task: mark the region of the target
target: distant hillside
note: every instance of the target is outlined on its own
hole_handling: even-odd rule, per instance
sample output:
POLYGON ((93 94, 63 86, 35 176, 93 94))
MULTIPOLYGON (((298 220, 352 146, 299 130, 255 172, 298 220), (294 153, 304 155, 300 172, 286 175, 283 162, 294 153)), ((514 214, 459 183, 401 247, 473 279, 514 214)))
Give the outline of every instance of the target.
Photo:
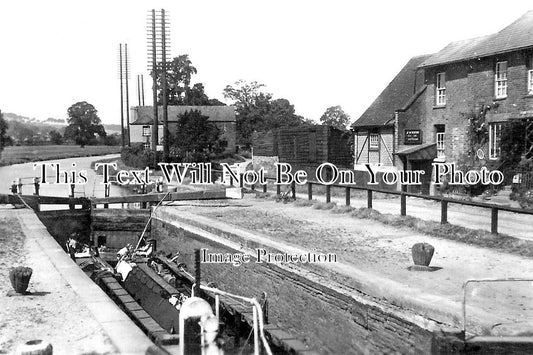
POLYGON ((66 126, 66 121, 63 119, 58 119, 50 117, 45 120, 39 120, 35 118, 31 118, 13 113, 3 113, 4 117, 7 121, 16 121, 24 123, 41 124, 47 125, 62 126, 66 126))
POLYGON ((105 124, 104 122, 104 127, 107 134, 119 133, 120 135, 121 131, 121 127, 120 124, 105 124))

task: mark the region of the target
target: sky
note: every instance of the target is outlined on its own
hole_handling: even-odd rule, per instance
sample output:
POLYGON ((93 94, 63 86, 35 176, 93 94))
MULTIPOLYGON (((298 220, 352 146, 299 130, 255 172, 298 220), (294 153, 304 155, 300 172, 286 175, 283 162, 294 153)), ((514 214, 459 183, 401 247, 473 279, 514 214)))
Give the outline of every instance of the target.
POLYGON ((151 80, 147 69, 146 28, 148 10, 164 8, 169 15, 171 38, 171 56, 187 54, 198 71, 192 81, 203 83, 208 96, 224 101, 222 89, 240 79, 262 83, 274 97, 288 99, 295 107, 296 113, 316 122, 328 107, 338 105, 355 121, 374 100, 412 56, 437 52, 452 41, 485 35, 499 31, 533 7, 533 2, 508 0, 504 3, 491 0, 407 1, 274 0, 264 1, 247 0, 147 1, 98 0, 88 1, 0 1, 0 110, 43 120, 49 117, 66 119, 68 107, 79 101, 87 101, 95 106, 102 121, 107 124, 120 124, 120 88, 118 72, 118 43, 127 43, 130 54, 131 78, 129 88, 130 106, 138 105, 136 79, 139 73, 145 77, 145 103, 151 104, 151 80))

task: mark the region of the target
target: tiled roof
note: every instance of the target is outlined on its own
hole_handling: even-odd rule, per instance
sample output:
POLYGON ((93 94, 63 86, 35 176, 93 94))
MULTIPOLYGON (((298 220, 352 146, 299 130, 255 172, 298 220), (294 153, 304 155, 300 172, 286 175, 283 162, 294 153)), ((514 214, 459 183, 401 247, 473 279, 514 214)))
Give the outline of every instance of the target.
POLYGON ((533 47, 533 10, 528 12, 511 24, 500 31, 494 34, 471 39, 453 42, 420 64, 420 67, 427 67, 465 60, 479 58, 529 47, 533 47))
MULTIPOLYGON (((235 110, 233 106, 168 106, 168 122, 176 122, 179 115, 187 111, 198 110, 204 115, 209 117, 209 121, 228 122, 236 122, 235 114, 235 110)), ((153 106, 141 106, 133 108, 135 113, 133 125, 151 125, 153 121, 153 106)), ((158 107, 158 120, 161 125, 162 123, 162 107, 158 107)))
POLYGON ((395 112, 405 106, 416 92, 416 89, 420 89, 423 84, 423 72, 416 70, 419 65, 432 55, 424 55, 411 58, 408 62, 390 83, 362 115, 357 121, 352 124, 352 128, 361 127, 373 127, 391 124, 395 112))

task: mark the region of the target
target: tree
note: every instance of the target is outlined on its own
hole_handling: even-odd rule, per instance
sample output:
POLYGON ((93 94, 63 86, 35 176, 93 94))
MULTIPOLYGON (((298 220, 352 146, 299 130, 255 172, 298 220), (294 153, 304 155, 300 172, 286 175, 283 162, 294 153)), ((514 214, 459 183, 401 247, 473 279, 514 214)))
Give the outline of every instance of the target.
POLYGON ((211 154, 217 154, 223 152, 227 144, 226 141, 220 138, 220 132, 216 125, 209 121, 207 116, 203 116, 199 110, 191 110, 183 113, 178 116, 177 128, 175 132, 172 147, 175 155, 183 161, 188 162, 196 162, 207 161, 211 154))
POLYGON ((265 85, 254 81, 249 83, 243 80, 239 80, 232 86, 228 84, 224 90, 224 97, 232 100, 236 109, 237 121, 236 123, 239 143, 247 146, 251 145, 252 135, 255 131, 262 131, 269 130, 281 127, 294 126, 305 124, 305 118, 295 114, 294 106, 286 99, 278 99, 272 100, 272 94, 263 91, 265 85))
MULTIPOLYGON (((191 81, 192 75, 197 73, 197 69, 193 65, 187 54, 177 56, 168 64, 166 72, 167 88, 167 105, 183 105, 184 96, 190 85, 191 81)), ((157 74, 157 83, 159 90, 159 102, 162 102, 163 93, 162 90, 162 83, 161 81, 163 68, 159 66, 157 74)))
POLYGON ((10 138, 7 134, 8 124, 6 120, 5 120, 2 112, 0 110, 0 156, 5 146, 9 144, 10 138))
POLYGON ((51 144, 59 145, 63 144, 63 138, 61 134, 56 130, 51 130, 49 133, 50 141, 53 143, 51 144))
POLYGON ((67 121, 69 125, 65 129, 64 137, 72 139, 82 147, 89 144, 94 144, 96 141, 95 134, 105 138, 106 134, 104 127, 101 123, 101 121, 97 114, 97 111, 93 105, 83 101, 74 104, 67 109, 68 117, 67 121))
POLYGON ((304 124, 304 119, 300 116, 295 113, 294 105, 292 105, 287 99, 281 98, 279 99, 271 100, 268 107, 268 111, 264 115, 262 123, 258 126, 259 130, 268 130, 277 128, 282 127, 290 127, 299 126, 304 124))
POLYGON ((350 116, 344 112, 340 105, 329 107, 321 117, 320 120, 321 123, 327 125, 332 126, 341 130, 346 131, 348 124, 350 121, 350 116))

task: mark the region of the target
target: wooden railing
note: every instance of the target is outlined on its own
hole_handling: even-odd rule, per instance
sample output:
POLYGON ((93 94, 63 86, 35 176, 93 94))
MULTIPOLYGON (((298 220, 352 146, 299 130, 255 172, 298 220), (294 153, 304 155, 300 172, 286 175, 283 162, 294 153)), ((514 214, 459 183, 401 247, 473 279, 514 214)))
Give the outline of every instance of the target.
MULTIPOLYGON (((307 181, 307 196, 308 200, 313 200, 313 186, 319 185, 325 187, 325 203, 331 203, 332 189, 335 188, 344 190, 345 202, 346 207, 351 205, 351 190, 366 191, 366 202, 367 208, 373 208, 374 193, 378 193, 399 196, 400 198, 400 216, 407 216, 407 197, 411 197, 439 202, 441 206, 441 211, 440 224, 448 223, 448 208, 450 204, 470 206, 487 209, 491 209, 491 233, 498 234, 499 211, 503 211, 508 212, 525 215, 533 215, 533 210, 528 210, 480 202, 474 202, 454 199, 441 196, 431 196, 405 192, 380 189, 376 188, 337 184, 325 185, 316 181, 307 181)), ((290 186, 290 193, 291 197, 296 198, 296 184, 293 182, 290 186)), ((281 190, 284 185, 276 184, 276 194, 281 196, 281 190)), ((267 192, 268 188, 266 183, 262 187, 263 192, 267 192)), ((276 180, 273 178, 267 178, 267 180, 276 180)), ((250 186, 251 189, 255 189, 255 186, 250 186)), ((240 185, 242 186, 242 179, 240 179, 240 185)))

